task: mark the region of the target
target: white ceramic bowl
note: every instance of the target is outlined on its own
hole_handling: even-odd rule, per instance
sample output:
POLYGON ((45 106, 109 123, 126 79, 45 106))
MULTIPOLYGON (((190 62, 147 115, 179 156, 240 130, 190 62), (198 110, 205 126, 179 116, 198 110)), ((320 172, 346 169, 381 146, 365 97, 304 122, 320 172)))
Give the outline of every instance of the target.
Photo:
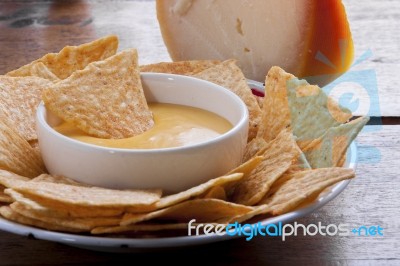
POLYGON ((193 145, 174 148, 154 149, 122 149, 102 147, 78 141, 67 137, 52 129, 62 121, 47 111, 43 103, 39 105, 37 112, 37 130, 40 149, 46 166, 50 174, 62 175, 81 182, 97 186, 120 189, 141 188, 162 188, 166 194, 179 192, 224 174, 240 164, 247 138, 248 126, 248 112, 244 103, 235 94, 224 88, 209 82, 194 78, 170 74, 148 73, 142 73, 141 77, 147 102, 173 103, 201 108, 215 113, 227 119, 233 126, 231 130, 211 140, 193 145))

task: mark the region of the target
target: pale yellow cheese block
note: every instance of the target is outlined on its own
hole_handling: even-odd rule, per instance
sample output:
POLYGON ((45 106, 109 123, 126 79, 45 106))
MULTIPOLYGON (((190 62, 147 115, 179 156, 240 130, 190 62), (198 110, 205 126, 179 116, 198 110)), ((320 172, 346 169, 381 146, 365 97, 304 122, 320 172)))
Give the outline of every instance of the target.
POLYGON ((268 71, 273 66, 278 66, 300 78, 314 76, 313 83, 324 84, 344 72, 352 62, 353 54, 353 45, 350 31, 344 7, 340 0, 287 0, 283 1, 269 0, 256 1, 234 0, 203 0, 199 1, 189 0, 157 0, 157 14, 163 38, 173 61, 203 59, 237 59, 247 78, 263 82, 268 71))

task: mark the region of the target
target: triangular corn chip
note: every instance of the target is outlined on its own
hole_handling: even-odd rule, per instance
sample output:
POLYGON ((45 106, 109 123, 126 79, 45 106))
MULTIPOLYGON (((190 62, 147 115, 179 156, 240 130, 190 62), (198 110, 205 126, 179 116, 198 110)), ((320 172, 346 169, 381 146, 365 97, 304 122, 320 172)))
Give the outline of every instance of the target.
POLYGON ((245 77, 240 68, 236 64, 236 60, 227 60, 218 65, 209 68, 192 76, 209 81, 226 88, 230 90, 240 97, 246 105, 249 111, 249 134, 248 139, 249 141, 255 137, 260 123, 261 115, 261 110, 256 99, 248 85, 245 77))
POLYGON ((204 183, 179 193, 166 196, 161 198, 156 204, 156 208, 159 209, 174 205, 183 201, 202 194, 207 192, 214 187, 219 186, 225 185, 236 181, 242 178, 243 174, 241 173, 236 173, 232 174, 228 174, 228 175, 212 179, 204 183))
POLYGON ((69 185, 60 183, 38 182, 19 182, 19 183, 10 187, 14 190, 34 199, 42 199, 41 203, 46 202, 47 206, 52 207, 58 207, 67 209, 80 207, 89 209, 98 207, 101 208, 123 208, 135 210, 141 210, 154 209, 152 205, 160 199, 161 191, 156 189, 154 190, 117 190, 94 187, 85 187, 73 185, 69 185))
POLYGON ((36 110, 41 100, 42 92, 44 88, 52 84, 50 81, 40 78, 34 77, 16 77, 0 76, 0 113, 15 125, 15 130, 27 141, 37 140, 36 127, 36 110))
POLYGON ((17 76, 21 77, 26 76, 30 76, 36 72, 37 63, 42 62, 58 79, 64 79, 70 76, 74 72, 85 68, 90 63, 96 61, 100 61, 109 57, 116 53, 118 46, 118 37, 111 35, 94 41, 77 46, 66 46, 58 53, 50 53, 16 70, 7 73, 8 76, 17 76))
POLYGON ((281 183, 279 188, 276 188, 276 192, 270 196, 262 199, 258 204, 268 206, 269 212, 276 216, 290 211, 306 200, 316 196, 326 188, 340 181, 353 178, 355 175, 352 169, 335 167, 337 168, 322 168, 311 170, 307 170, 293 173, 291 176, 286 179, 287 181, 281 183))
POLYGON ((215 66, 221 62, 217 60, 193 60, 191 61, 165 62, 156 63, 154 64, 144 65, 140 66, 140 72, 149 72, 166 73, 184 75, 193 75, 206 69, 215 66))
POLYGON ((265 94, 263 106, 263 111, 260 128, 258 132, 258 137, 261 137, 268 141, 274 139, 280 131, 286 128, 290 128, 297 139, 301 149, 311 141, 321 136, 331 127, 339 125, 349 120, 352 116, 349 110, 339 106, 335 101, 330 98, 317 86, 310 85, 304 80, 299 80, 294 76, 287 73, 279 67, 272 67, 268 73, 265 83, 265 94))
MULTIPOLYGON (((285 130, 279 134, 277 138, 267 144, 266 147, 257 154, 263 157, 262 161, 249 173, 244 175, 244 176, 236 185, 233 189, 233 193, 231 197, 232 201, 240 204, 249 205, 253 205, 262 199, 262 198, 268 191, 270 187, 282 174, 288 170, 292 163, 292 161, 297 159, 299 152, 295 141, 291 133, 285 130)), ((232 193, 228 192, 228 196, 232 193)))
POLYGON ((56 82, 60 80, 55 74, 51 72, 47 66, 42 62, 37 62, 32 64, 29 70, 30 71, 28 76, 38 77, 49 80, 49 81, 56 82))
POLYGON ((252 208, 247 206, 232 203, 216 199, 196 199, 192 200, 189 200, 167 208, 144 214, 126 213, 122 219, 121 224, 123 226, 154 219, 174 220, 180 222, 188 222, 193 219, 196 219, 196 222, 217 222, 228 219, 237 215, 246 213, 252 210, 252 208))
POLYGON ((321 137, 311 142, 303 149, 308 161, 312 168, 319 168, 339 166, 344 163, 346 152, 351 143, 369 120, 369 117, 361 117, 345 124, 343 124, 331 128, 321 137))
POLYGON ((44 215, 40 212, 36 212, 36 211, 17 201, 11 204, 10 207, 12 210, 21 215, 29 218, 34 219, 47 223, 54 225, 71 228, 84 231, 89 231, 95 227, 106 226, 114 226, 119 225, 122 217, 99 217, 77 218, 70 217, 66 220, 65 217, 53 217, 44 215))
POLYGON ((24 216, 18 213, 13 210, 8 206, 4 206, 0 207, 0 215, 12 221, 19 223, 33 226, 49 230, 57 231, 70 232, 82 232, 86 230, 83 230, 72 228, 67 227, 44 222, 24 216))
POLYGON ((122 52, 103 61, 91 63, 83 70, 76 71, 70 77, 55 84, 46 89, 43 94, 43 99, 47 108, 65 121, 70 122, 83 131, 90 135, 101 138, 122 138, 131 137, 143 133, 152 127, 154 123, 153 119, 145 98, 141 82, 137 64, 137 53, 135 49, 130 49, 122 52))
POLYGON ((5 117, 0 117, 0 169, 2 169, 16 173, 16 174, 32 178, 41 174, 45 172, 44 164, 41 157, 37 153, 29 144, 25 139, 24 139, 5 122, 5 117))

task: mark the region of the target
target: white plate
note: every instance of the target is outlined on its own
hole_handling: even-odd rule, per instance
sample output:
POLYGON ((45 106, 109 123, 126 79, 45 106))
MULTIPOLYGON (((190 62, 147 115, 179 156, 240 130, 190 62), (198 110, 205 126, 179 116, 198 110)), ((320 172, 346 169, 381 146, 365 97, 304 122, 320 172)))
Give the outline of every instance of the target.
MULTIPOLYGON (((51 241, 91 250, 111 252, 136 252, 176 247, 180 247, 204 244, 226 240, 234 238, 228 235, 221 235, 182 236, 176 237, 150 238, 124 238, 88 236, 56 232, 40 229, 34 227, 23 225, 9 221, 0 217, 0 229, 9 232, 38 239, 51 241)), ((259 221, 264 227, 268 224, 281 222, 284 224, 298 219, 322 207, 341 193, 346 187, 351 180, 345 180, 338 183, 325 192, 311 204, 303 208, 279 216, 273 217, 259 221)), ((348 150, 345 167, 355 169, 357 158, 357 148, 355 143, 353 142, 348 150)), ((261 90, 264 88, 260 82, 248 81, 249 85, 256 90, 261 90)))

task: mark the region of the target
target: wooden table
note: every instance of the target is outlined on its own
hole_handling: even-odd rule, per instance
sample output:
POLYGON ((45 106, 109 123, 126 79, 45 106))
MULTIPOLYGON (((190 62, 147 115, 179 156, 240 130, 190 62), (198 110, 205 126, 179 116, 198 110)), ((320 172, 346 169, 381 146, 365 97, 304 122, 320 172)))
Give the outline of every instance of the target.
MULTIPOLYGON (((379 225, 384 228, 384 236, 331 236, 304 236, 290 237, 284 242, 277 238, 257 237, 247 243, 243 238, 207 245, 137 254, 118 254, 94 252, 45 241, 31 239, 0 231, 0 265, 57 264, 85 265, 127 261, 132 265, 144 260, 149 263, 155 260, 183 261, 187 263, 222 264, 279 264, 318 265, 323 264, 354 265, 377 264, 400 265, 400 178, 398 173, 400 165, 400 115, 400 38, 400 3, 395 1, 363 1, 345 0, 356 48, 356 57, 361 57, 369 48, 372 54, 350 71, 371 70, 376 79, 365 85, 375 91, 379 98, 379 112, 370 113, 374 118, 371 124, 379 124, 382 120, 385 125, 370 125, 357 139, 359 150, 359 163, 357 169, 357 178, 334 200, 310 215, 297 221, 306 225, 311 223, 334 224, 347 223, 355 226, 368 225, 379 225)), ((161 38, 155 15, 154 1, 97 1, 0 1, 0 73, 4 73, 37 58, 46 53, 57 51, 67 44, 72 45, 79 44, 107 34, 117 34, 120 38, 120 49, 135 47, 139 50, 141 64, 170 60, 161 38)), ((362 103, 369 96, 361 93, 355 95, 362 103)), ((369 112, 366 108, 356 111, 361 114, 369 112)))

